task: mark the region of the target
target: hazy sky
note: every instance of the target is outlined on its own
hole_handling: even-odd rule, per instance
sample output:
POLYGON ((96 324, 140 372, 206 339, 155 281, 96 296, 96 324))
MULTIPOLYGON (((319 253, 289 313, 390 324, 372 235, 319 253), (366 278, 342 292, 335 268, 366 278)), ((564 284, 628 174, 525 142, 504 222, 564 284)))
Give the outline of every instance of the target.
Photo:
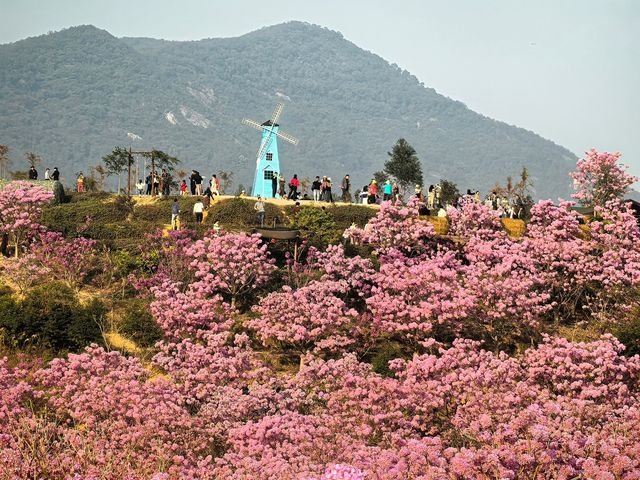
POLYGON ((142 36, 178 40, 237 36, 264 26, 291 20, 301 20, 338 30, 357 45, 407 69, 427 85, 485 115, 532 130, 579 154, 592 147, 623 152, 623 161, 632 166, 632 173, 640 175, 640 0, 376 0, 268 1, 246 0, 158 0, 152 1, 124 0, 0 0, 0 44, 79 24, 93 24, 118 36, 142 36))

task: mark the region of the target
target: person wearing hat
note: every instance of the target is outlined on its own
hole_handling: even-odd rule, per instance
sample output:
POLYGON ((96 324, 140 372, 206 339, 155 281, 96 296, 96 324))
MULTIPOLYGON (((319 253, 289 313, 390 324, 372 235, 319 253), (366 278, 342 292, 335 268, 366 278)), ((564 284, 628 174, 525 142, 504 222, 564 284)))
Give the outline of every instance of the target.
POLYGON ((370 183, 368 191, 369 197, 368 195, 369 204, 376 204, 377 202, 377 197, 378 187, 377 182, 374 178, 370 183))

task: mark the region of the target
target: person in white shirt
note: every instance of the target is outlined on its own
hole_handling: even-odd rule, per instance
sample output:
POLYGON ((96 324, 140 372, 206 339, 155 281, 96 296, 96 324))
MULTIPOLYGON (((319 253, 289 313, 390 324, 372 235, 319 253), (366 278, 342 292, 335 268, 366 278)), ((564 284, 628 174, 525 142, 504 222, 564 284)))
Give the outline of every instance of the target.
POLYGON ((50 169, 48 168, 47 167, 44 174, 44 178, 45 180, 49 180, 51 179, 50 174, 50 169))
POLYGON ((201 199, 197 199, 199 200, 194 204, 193 208, 193 212, 196 218, 196 222, 198 223, 202 223, 203 219, 204 205, 201 199))
POLYGON ((259 197, 258 195, 258 199, 254 206, 254 209, 257 213, 257 218, 258 222, 262 227, 264 223, 265 209, 265 205, 263 200, 260 195, 259 197))

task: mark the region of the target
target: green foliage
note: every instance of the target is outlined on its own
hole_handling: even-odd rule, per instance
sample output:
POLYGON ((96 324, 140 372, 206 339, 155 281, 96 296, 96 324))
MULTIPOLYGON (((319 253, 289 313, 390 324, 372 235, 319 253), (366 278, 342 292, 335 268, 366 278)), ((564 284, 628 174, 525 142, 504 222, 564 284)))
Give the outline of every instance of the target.
POLYGON ((151 160, 157 170, 165 169, 169 171, 173 171, 180 162, 177 158, 170 155, 160 150, 155 150, 155 149, 147 153, 144 153, 143 156, 151 160))
POLYGON ((406 359, 410 357, 410 353, 406 350, 406 346, 394 341, 388 341, 376 346, 371 355, 370 361, 373 371, 384 376, 393 377, 393 372, 389 367, 389 362, 395 359, 402 358, 406 359))
MULTIPOLYGON (((251 228, 256 225, 256 212, 253 207, 257 200, 235 197, 214 202, 210 208, 206 222, 212 224, 218 222, 226 227, 239 227, 243 229, 251 228)), ((282 223, 284 217, 280 209, 275 205, 269 203, 265 203, 265 225, 271 225, 274 219, 279 223, 282 223)))
POLYGON ((74 291, 63 283, 53 282, 35 287, 27 292, 26 296, 20 300, 8 295, 0 296, 0 327, 5 333, 5 342, 10 342, 12 346, 22 347, 29 346, 37 346, 58 352, 65 351, 78 351, 90 343, 98 343, 102 341, 101 327, 106 311, 104 305, 98 300, 94 300, 85 306, 80 304, 74 291))
POLYGON ((152 346, 163 337, 163 332, 149 311, 149 306, 144 302, 138 299, 135 299, 129 302, 122 318, 117 327, 119 332, 126 337, 132 340, 139 346, 144 348, 152 346))
POLYGON ((111 153, 102 157, 103 164, 105 164, 107 175, 118 175, 127 169, 135 163, 133 157, 125 147, 115 147, 111 153))
POLYGON ((328 211, 312 207, 304 207, 293 219, 291 226, 298 229, 308 238, 311 245, 321 247, 338 242, 341 237, 341 233, 338 229, 333 217, 328 211))
POLYGON ((625 345, 624 355, 629 356, 640 355, 640 312, 636 311, 633 317, 620 323, 614 331, 614 334, 621 343, 625 345))
POLYGON ((457 200, 460 195, 457 185, 451 181, 443 179, 440 180, 441 192, 441 201, 443 205, 453 205, 457 200))
MULTIPOLYGON (((411 185, 413 184, 422 186, 423 181, 422 168, 415 149, 403 138, 400 138, 392 148, 392 152, 388 152, 389 158, 385 163, 385 173, 396 179, 396 180, 406 193, 411 185)), ((382 182, 377 183, 382 184, 382 182)))

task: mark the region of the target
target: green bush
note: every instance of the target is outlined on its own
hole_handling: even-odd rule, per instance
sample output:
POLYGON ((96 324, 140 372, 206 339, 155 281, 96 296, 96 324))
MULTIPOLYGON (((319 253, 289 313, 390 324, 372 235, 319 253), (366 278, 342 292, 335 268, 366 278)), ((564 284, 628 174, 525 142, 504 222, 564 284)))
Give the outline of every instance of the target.
MULTIPOLYGON (((211 206, 208 211, 208 216, 204 223, 211 225, 217 221, 224 226, 239 227, 243 229, 249 229, 257 225, 257 216, 254 207, 256 199, 245 199, 237 197, 231 199, 216 200, 211 206)), ((269 203, 265 203, 265 225, 270 225, 274 219, 278 219, 281 224, 284 218, 282 211, 275 205, 269 203)))
POLYGON ((337 227, 332 215, 326 210, 313 207, 303 207, 299 213, 293 219, 291 225, 294 228, 300 229, 302 233, 306 236, 311 245, 322 248, 329 244, 335 243, 340 240, 342 232, 337 227))
POLYGON ((629 320, 622 323, 615 329, 614 333, 620 342, 625 345, 624 356, 632 356, 640 354, 640 316, 637 311, 635 316, 629 320))
POLYGON ((149 311, 148 305, 139 299, 135 299, 129 303, 121 320, 118 325, 118 331, 125 336, 133 341, 141 347, 148 347, 152 346, 163 337, 163 332, 149 311))
POLYGON ((355 205, 343 206, 338 206, 328 207, 327 210, 332 216, 339 230, 343 231, 354 223, 360 227, 364 227, 368 221, 378 213, 378 210, 364 205, 355 205))
POLYGON ((0 326, 5 332, 5 340, 18 347, 35 345, 57 351, 77 351, 91 343, 100 343, 102 339, 100 324, 106 311, 104 305, 96 299, 85 306, 80 304, 74 291, 63 283, 53 282, 38 286, 28 291, 24 299, 18 300, 11 296, 0 297, 0 326))

